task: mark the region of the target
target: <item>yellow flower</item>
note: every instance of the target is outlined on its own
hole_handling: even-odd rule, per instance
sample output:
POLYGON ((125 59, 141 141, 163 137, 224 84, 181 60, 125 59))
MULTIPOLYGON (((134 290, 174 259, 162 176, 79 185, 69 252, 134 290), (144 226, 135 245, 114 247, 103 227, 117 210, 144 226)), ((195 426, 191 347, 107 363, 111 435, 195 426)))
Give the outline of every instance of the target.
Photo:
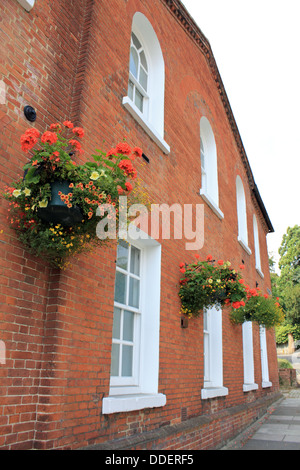
POLYGON ((44 199, 44 200, 39 202, 39 207, 43 208, 47 207, 48 203, 48 201, 44 199))
POLYGON ((25 196, 30 196, 31 192, 32 191, 28 188, 25 188, 24 191, 25 196))
POLYGON ((19 197, 21 194, 21 190, 15 189, 17 190, 14 190, 12 194, 14 195, 12 196, 19 197))
POLYGON ((97 171, 93 171, 91 174, 90 179, 95 180, 97 180, 100 176, 100 175, 97 171))

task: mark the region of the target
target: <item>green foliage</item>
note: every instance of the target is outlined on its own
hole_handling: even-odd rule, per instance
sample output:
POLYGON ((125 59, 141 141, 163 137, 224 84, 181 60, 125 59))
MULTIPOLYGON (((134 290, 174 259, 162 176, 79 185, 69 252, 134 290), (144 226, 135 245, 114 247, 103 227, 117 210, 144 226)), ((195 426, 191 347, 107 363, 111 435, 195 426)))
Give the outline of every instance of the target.
POLYGON ((282 323, 284 324, 278 326, 275 328, 276 338, 276 343, 280 345, 280 344, 284 344, 288 342, 288 333, 292 334, 293 338, 295 341, 300 340, 300 326, 298 325, 292 325, 289 323, 282 323))
POLYGON ((282 359, 278 358, 278 368, 291 369, 293 369, 293 367, 291 363, 287 360, 286 359, 282 359))
POLYGON ((290 324, 295 325, 300 325, 300 226, 296 225, 293 227, 288 227, 287 232, 283 237, 282 243, 279 249, 280 258, 279 263, 279 267, 281 270, 280 276, 276 280, 276 288, 280 293, 280 297, 286 317, 290 324))
POLYGON ((188 264, 181 263, 180 270, 184 275, 180 281, 180 285, 179 294, 182 306, 181 313, 190 316, 198 316, 204 308, 208 308, 214 305, 221 306, 231 304, 235 306, 239 305, 246 296, 245 289, 241 281, 241 275, 233 269, 230 268, 230 263, 221 260, 215 265, 210 255, 206 261, 198 261, 188 264))
POLYGON ((250 321, 254 322, 267 328, 271 328, 282 323, 284 319, 283 313, 278 302, 275 301, 274 298, 266 295, 265 296, 256 294, 257 295, 248 296, 248 300, 246 301, 245 305, 231 312, 231 318, 234 323, 241 323, 245 322, 250 321))
POLYGON ((72 156, 77 152, 81 152, 81 143, 73 137, 83 138, 84 132, 82 128, 73 128, 73 124, 69 121, 65 121, 63 129, 60 124, 54 124, 50 126, 51 131, 46 131, 40 136, 39 131, 33 128, 27 130, 21 137, 21 147, 26 153, 32 149, 32 154, 29 161, 24 167, 24 177, 12 183, 11 187, 6 188, 4 196, 10 203, 8 221, 16 233, 18 238, 30 252, 48 261, 54 266, 63 267, 70 256, 91 249, 98 244, 103 244, 104 240, 98 238, 96 228, 100 220, 107 214, 107 219, 113 219, 117 225, 119 210, 119 194, 130 195, 135 202, 139 202, 139 198, 129 180, 135 179, 137 174, 132 162, 136 156, 142 157, 142 150, 136 146, 132 151, 127 143, 123 142, 107 152, 97 151, 92 160, 80 165, 75 163, 72 156), (55 182, 67 181, 68 193, 57 192, 62 204, 67 211, 71 209, 79 213, 78 219, 72 227, 46 221, 41 216, 42 211, 51 205, 51 185, 55 182), (105 205, 108 210, 100 215, 98 209, 100 205, 105 205), (64 132, 73 134, 65 136, 64 132))

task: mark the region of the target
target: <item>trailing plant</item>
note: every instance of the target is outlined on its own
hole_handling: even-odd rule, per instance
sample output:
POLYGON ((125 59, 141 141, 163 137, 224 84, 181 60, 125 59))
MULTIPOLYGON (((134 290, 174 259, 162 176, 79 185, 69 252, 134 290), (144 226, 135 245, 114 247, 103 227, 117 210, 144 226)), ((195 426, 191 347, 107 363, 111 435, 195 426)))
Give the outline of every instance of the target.
POLYGON ((281 324, 284 320, 284 315, 277 298, 277 300, 267 294, 263 295, 256 289, 251 289, 246 285, 247 299, 244 305, 231 312, 231 319, 233 323, 240 324, 249 321, 255 322, 258 324, 267 328, 271 328, 281 324))
MULTIPOLYGON (((231 321, 236 324, 241 324, 247 321, 252 321, 268 328, 281 324, 284 318, 282 310, 277 300, 267 294, 263 295, 258 288, 252 289, 247 285, 240 272, 231 268, 230 262, 221 260, 217 261, 213 260, 210 254, 205 261, 200 261, 197 253, 196 261, 189 264, 183 263, 179 265, 180 271, 183 275, 179 282, 180 286, 179 291, 179 296, 181 300, 181 314, 191 317, 197 317, 204 308, 208 308, 215 306, 220 308, 226 306, 231 308, 231 321)), ((241 271, 245 268, 244 263, 238 267, 241 271)))
POLYGON ((216 262, 210 254, 205 261, 200 261, 197 253, 196 261, 189 264, 182 263, 179 265, 180 271, 183 275, 179 282, 180 283, 179 296, 181 300, 181 313, 190 317, 197 317, 204 308, 208 308, 214 306, 221 307, 230 305, 235 309, 243 305, 246 298, 246 293, 243 280, 240 273, 231 268, 231 262, 220 260, 216 262))
POLYGON ((74 154, 82 152, 80 140, 84 137, 84 130, 69 121, 64 121, 63 125, 56 123, 50 125, 50 129, 41 134, 36 128, 28 129, 21 137, 21 148, 26 153, 31 152, 30 159, 23 168, 24 176, 7 187, 4 195, 10 204, 8 221, 16 232, 18 238, 30 252, 47 260, 54 266, 63 267, 70 256, 91 249, 108 241, 97 236, 96 228, 99 221, 105 217, 109 220, 113 218, 117 228, 119 213, 119 195, 128 196, 128 203, 145 202, 145 194, 138 185, 134 187, 137 174, 133 161, 142 156, 142 150, 138 147, 132 148, 125 142, 121 142, 107 152, 97 149, 91 160, 79 165, 74 160, 74 154), (60 203, 71 212, 77 210, 77 220, 73 225, 48 221, 43 216, 52 203, 52 183, 67 181, 67 191, 59 191, 60 203), (99 212, 99 207, 106 207, 105 212, 99 212))

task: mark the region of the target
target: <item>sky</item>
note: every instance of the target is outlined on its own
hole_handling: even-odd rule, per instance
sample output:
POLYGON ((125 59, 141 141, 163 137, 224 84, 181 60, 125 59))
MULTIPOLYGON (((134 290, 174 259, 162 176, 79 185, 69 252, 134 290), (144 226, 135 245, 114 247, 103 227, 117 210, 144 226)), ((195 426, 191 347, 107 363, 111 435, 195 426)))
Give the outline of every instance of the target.
POLYGON ((275 231, 267 236, 268 250, 277 263, 279 258, 278 249, 288 226, 300 225, 299 207, 300 195, 300 52, 299 0, 217 0, 181 0, 184 5, 210 44, 232 109, 257 186, 275 231))

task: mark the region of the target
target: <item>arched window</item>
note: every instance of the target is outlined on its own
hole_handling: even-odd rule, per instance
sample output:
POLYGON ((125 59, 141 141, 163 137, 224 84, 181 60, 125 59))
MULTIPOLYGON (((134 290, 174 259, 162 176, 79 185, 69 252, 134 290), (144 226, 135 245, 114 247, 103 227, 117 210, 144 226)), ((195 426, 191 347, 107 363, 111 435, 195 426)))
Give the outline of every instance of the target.
POLYGON ((218 174, 217 167, 217 150, 214 135, 210 124, 207 118, 203 116, 200 121, 200 144, 201 166, 201 188, 200 193, 203 198, 220 219, 223 219, 224 215, 219 208, 218 174))
POLYGON ((170 147, 164 140, 164 98, 165 76, 164 60, 158 39, 152 26, 146 17, 142 13, 138 12, 133 17, 131 37, 129 68, 128 95, 123 98, 123 104, 126 108, 156 143, 166 154, 170 152, 170 147))
POLYGON ((265 277, 264 276, 261 270, 260 248, 259 239, 258 227, 257 220, 255 214, 253 216, 253 229, 254 237, 255 257, 255 263, 256 269, 261 276, 261 277, 265 277))
POLYGON ((251 250, 248 246, 248 238, 247 223, 246 202, 244 189, 242 181, 240 177, 241 176, 237 176, 236 181, 236 189, 237 207, 238 229, 238 240, 240 244, 241 244, 248 254, 251 254, 251 250))
POLYGON ((145 52, 143 48, 136 35, 132 32, 131 38, 130 61, 130 69, 128 91, 128 95, 132 101, 138 108, 142 113, 146 112, 145 107, 148 102, 147 87, 148 89, 148 67, 145 52))

